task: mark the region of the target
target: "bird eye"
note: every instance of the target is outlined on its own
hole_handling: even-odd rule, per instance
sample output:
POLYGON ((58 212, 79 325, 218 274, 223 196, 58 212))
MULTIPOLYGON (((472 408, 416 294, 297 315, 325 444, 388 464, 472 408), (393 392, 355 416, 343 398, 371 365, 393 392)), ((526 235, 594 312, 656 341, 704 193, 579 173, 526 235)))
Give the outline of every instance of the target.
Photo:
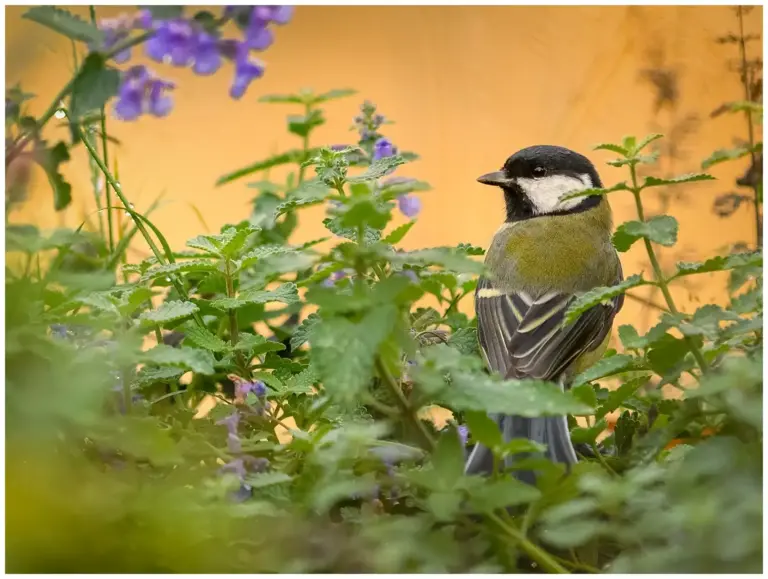
POLYGON ((533 170, 533 176, 536 178, 540 178, 545 176, 546 174, 546 170, 544 167, 540 166, 536 166, 533 170))

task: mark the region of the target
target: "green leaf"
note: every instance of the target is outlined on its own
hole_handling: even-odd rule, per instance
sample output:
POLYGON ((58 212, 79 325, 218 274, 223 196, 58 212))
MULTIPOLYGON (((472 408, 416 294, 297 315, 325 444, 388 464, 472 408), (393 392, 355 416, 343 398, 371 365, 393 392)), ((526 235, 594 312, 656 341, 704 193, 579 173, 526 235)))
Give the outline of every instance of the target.
POLYGON ((286 382, 284 388, 280 390, 281 394, 291 393, 302 394, 312 394, 313 390, 312 387, 319 382, 319 378, 313 367, 309 366, 298 374, 291 376, 286 382))
POLYGON ((198 306, 191 302, 185 301, 166 301, 160 305, 157 309, 148 311, 141 314, 139 319, 145 321, 160 324, 165 324, 178 321, 190 316, 199 311, 198 306))
POLYGON ((304 115, 292 115, 288 116, 288 126, 289 132, 301 137, 307 137, 313 129, 325 123, 322 111, 315 109, 304 115))
POLYGON ((326 391, 337 400, 350 404, 356 403, 359 392, 367 386, 373 376, 374 360, 381 344, 390 334, 397 319, 397 311, 394 306, 386 305, 372 310, 357 324, 343 318, 324 319, 312 327, 310 333, 311 348, 310 358, 326 391))
POLYGON ((197 272, 216 271, 217 267, 215 263, 211 261, 200 259, 194 259, 166 264, 159 266, 153 267, 146 271, 142 277, 141 282, 146 282, 160 277, 183 272, 197 272))
POLYGON ((318 179, 313 179, 304 182, 297 188, 289 192, 285 200, 276 206, 275 213, 275 218, 283 214, 294 210, 299 207, 314 205, 319 204, 329 197, 330 193, 328 186, 318 179))
POLYGON ((463 449, 457 432, 453 427, 449 427, 440 437, 435 448, 431 461, 436 481, 439 481, 439 488, 444 489, 453 489, 464 474, 464 468, 465 458, 463 449))
POLYGON ((357 183, 375 180, 380 178, 392 172, 397 167, 407 162, 401 155, 393 155, 375 161, 368 167, 366 171, 359 175, 346 179, 350 183, 357 183))
POLYGON ((673 185, 684 183, 697 182, 702 181, 713 180, 716 178, 708 174, 698 173, 693 173, 665 179, 650 176, 645 178, 645 180, 641 187, 643 189, 650 187, 673 185))
POLYGON ((598 407, 598 399, 595 390, 589 382, 585 382, 571 388, 571 393, 576 399, 593 408, 598 407))
POLYGON ((391 261, 400 265, 418 265, 422 266, 437 265, 457 273, 463 273, 480 274, 484 272, 484 267, 483 263, 469 258, 464 251, 458 250, 454 248, 443 247, 439 248, 426 249, 407 252, 400 251, 391 255, 391 261))
POLYGON ((629 380, 623 384, 617 389, 610 392, 609 396, 599 408, 595 416, 597 419, 601 419, 608 414, 616 410, 627 400, 634 395, 637 390, 647 383, 650 377, 649 375, 643 375, 629 380))
POLYGON ((361 197, 353 197, 352 200, 344 206, 344 211, 340 217, 340 225, 345 228, 356 228, 368 226, 376 230, 383 230, 391 219, 391 212, 388 207, 372 196, 361 197))
POLYGON ((649 366, 659 375, 664 376, 669 372, 675 369, 682 361, 689 351, 689 345, 685 340, 677 338, 669 334, 665 334, 661 339, 655 341, 653 345, 648 349, 646 356, 649 366))
POLYGON ((138 373, 134 382, 135 387, 143 387, 151 384, 160 383, 176 382, 180 376, 184 373, 184 370, 177 368, 170 367, 156 368, 143 367, 138 373))
POLYGON ((258 102, 280 104, 304 104, 305 100, 301 96, 297 95, 268 94, 263 96, 259 97, 258 102))
POLYGON ((437 491, 430 494, 426 500, 426 505, 429 510, 435 517, 439 521, 451 521, 460 510, 462 499, 462 494, 455 490, 448 490, 446 491, 437 491))
POLYGON ((272 340, 268 340, 263 336, 259 334, 242 334, 234 349, 248 352, 251 357, 273 351, 280 351, 285 350, 285 346, 280 342, 272 340))
POLYGON ((221 310, 237 309, 247 305, 258 304, 262 304, 270 302, 278 302, 290 304, 299 302, 298 289, 294 283, 285 283, 273 290, 248 290, 233 298, 220 298, 209 302, 211 306, 221 310))
POLYGON ((634 242, 641 238, 646 238, 655 243, 668 247, 672 246, 677 242, 678 225, 677 221, 674 217, 667 215, 655 216, 644 222, 638 221, 631 221, 621 224, 617 229, 613 237, 613 244, 619 252, 625 252, 632 246, 634 242))
POLYGON ((567 200, 580 197, 595 195, 601 196, 610 194, 611 193, 619 191, 629 191, 629 188, 625 182, 621 182, 609 188, 591 188, 574 192, 563 196, 561 200, 567 200))
POLYGON ((649 135, 644 138, 631 149, 630 153, 634 156, 641 152, 647 145, 659 139, 663 138, 663 134, 655 133, 649 135))
POLYGON ((208 330, 197 325, 190 324, 184 329, 186 343, 188 341, 206 350, 218 353, 226 351, 228 346, 223 340, 208 330))
MULTIPOLYGON (((357 230, 354 228, 341 226, 341 216, 332 219, 328 218, 324 219, 323 222, 327 229, 336 235, 343 237, 352 241, 357 241, 357 230)), ((365 243, 369 245, 375 243, 381 239, 381 231, 366 226, 364 233, 364 237, 365 243)))
POLYGON ((357 91, 353 89, 334 89, 316 96, 311 100, 311 104, 318 104, 337 99, 342 98, 353 95, 357 93, 357 91))
POLYGON ((46 149, 38 149, 33 157, 44 170, 54 193, 54 207, 56 211, 60 211, 66 208, 71 202, 71 185, 67 182, 59 171, 60 164, 70 160, 68 149, 64 142, 60 142, 52 148, 46 149))
POLYGON ((618 334, 624 348, 631 349, 637 349, 644 348, 657 340, 662 338, 670 327, 669 323, 662 321, 648 331, 646 335, 640 337, 635 327, 628 325, 623 325, 619 327, 618 334))
POLYGON ((214 365, 215 361, 212 354, 205 350, 186 347, 182 348, 175 348, 162 344, 139 354, 139 362, 155 364, 162 366, 170 366, 179 367, 197 373, 207 375, 214 374, 214 365))
POLYGON ((705 170, 715 165, 726 161, 739 159, 751 153, 749 147, 737 147, 730 149, 719 149, 715 151, 706 159, 701 163, 701 168, 705 170))
POLYGON ((240 228, 230 227, 225 229, 221 237, 223 238, 220 248, 221 254, 226 257, 232 257, 239 253, 247 241, 250 236, 260 231, 260 228, 249 225, 240 228))
POLYGON ((224 175, 217 180, 216 185, 219 186, 236 180, 248 175, 274 167, 291 163, 300 163, 304 161, 306 157, 319 153, 319 149, 312 149, 306 153, 300 149, 295 149, 252 164, 224 175))
POLYGON ((75 77, 70 101, 69 114, 70 118, 76 122, 89 113, 102 108, 110 98, 117 94, 120 81, 120 74, 118 70, 106 66, 103 56, 98 53, 91 53, 86 58, 77 76, 75 77))
POLYGON ((573 520, 555 525, 547 526, 541 533, 542 538, 548 543, 556 547, 565 549, 587 544, 607 528, 607 525, 598 520, 586 519, 584 520, 573 520))
POLYGON ((451 334, 451 335, 448 341, 448 345, 458 350, 463 354, 471 355, 479 353, 479 346, 477 334, 477 329, 473 327, 464 327, 451 334))
POLYGON ((576 444, 582 444, 595 445, 598 436, 607 429, 607 423, 603 418, 597 420, 593 426, 587 427, 578 427, 574 428, 570 431, 571 437, 571 441, 576 444))
POLYGON ((284 484, 292 481, 292 477, 286 473, 277 471, 275 472, 270 472, 247 475, 244 482, 254 489, 260 489, 280 484, 284 484))
POLYGON ((618 354, 613 356, 605 357, 586 370, 575 377, 572 382, 573 387, 588 383, 592 381, 632 369, 635 369, 637 365, 635 359, 631 356, 622 354, 618 354))
POLYGON ((83 20, 79 17, 66 10, 52 6, 35 6, 26 11, 22 17, 31 20, 49 28, 71 39, 90 43, 101 44, 104 39, 104 33, 95 26, 83 20))
POLYGON ((510 476, 505 476, 504 478, 492 480, 481 486, 474 487, 471 491, 469 497, 470 508, 483 513, 489 513, 502 508, 531 503, 541 498, 541 492, 535 487, 521 482, 510 476))
POLYGON ((589 309, 602 303, 608 303, 615 297, 632 288, 647 284, 640 274, 636 274, 631 276, 615 286, 602 287, 596 288, 585 293, 573 300, 566 311, 565 324, 573 323, 580 315, 589 309))
POLYGON ((674 276, 676 278, 688 275, 733 269, 740 267, 762 267, 763 257, 761 252, 751 252, 747 253, 739 253, 726 256, 718 256, 709 259, 704 262, 677 262, 678 273, 674 276))
POLYGON ((494 449, 503 445, 503 438, 498 426, 485 412, 471 411, 465 412, 465 419, 473 441, 481 444, 490 449, 494 449))
POLYGON ((320 317, 317 313, 313 313, 306 317, 302 322, 295 330, 290 340, 291 348, 292 350, 296 350, 308 341, 310 333, 313 327, 321 321, 320 317))
POLYGON ((414 221, 410 221, 391 231, 382 241, 390 245, 394 245, 400 242, 410 230, 416 222, 414 221))
POLYGON ((593 150, 604 150, 616 153, 623 156, 628 156, 628 150, 616 144, 610 143, 601 143, 593 147, 593 150))
POLYGON ((184 8, 184 6, 178 5, 145 5, 138 8, 149 10, 153 18, 153 19, 168 20, 178 18, 182 16, 184 8))

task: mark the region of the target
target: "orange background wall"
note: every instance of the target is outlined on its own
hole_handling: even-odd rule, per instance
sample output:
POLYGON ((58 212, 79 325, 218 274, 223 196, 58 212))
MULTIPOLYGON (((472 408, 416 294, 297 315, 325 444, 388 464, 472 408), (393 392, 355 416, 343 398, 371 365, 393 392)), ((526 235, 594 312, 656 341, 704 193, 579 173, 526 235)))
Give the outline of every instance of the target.
MULTIPOLYGON (((152 63, 154 71, 177 82, 175 109, 167 119, 146 118, 129 124, 110 119, 108 131, 123 142, 116 152, 124 193, 142 210, 161 192, 168 201, 152 218, 176 248, 201 231, 201 224, 189 204, 198 208, 211 230, 246 217, 254 190, 244 186, 251 178, 219 188, 213 186, 218 176, 299 143, 284 131, 284 115, 295 112, 288 107, 257 103, 260 94, 292 92, 306 86, 318 91, 346 87, 358 89, 360 95, 328 105, 328 123, 317 131, 313 145, 348 142, 354 134, 348 130, 362 98, 371 98, 394 124, 385 131, 400 148, 420 153, 422 159, 399 172, 431 182, 433 190, 423 194, 423 214, 403 245, 411 248, 468 242, 485 247, 503 217, 502 196, 474 181, 478 175, 498 168, 509 154, 529 144, 560 144, 590 155, 607 185, 626 178, 621 171, 604 165, 612 154, 590 151, 593 145, 630 134, 669 133, 676 122, 695 114, 695 131, 677 143, 682 157, 673 161, 663 157, 657 174, 698 171, 700 161, 716 149, 730 146, 746 132, 743 116, 708 117, 721 103, 744 98, 737 75, 727 69, 737 55, 735 46, 714 43, 716 37, 739 29, 732 7, 542 7, 299 7, 289 25, 277 29, 275 45, 262 55, 268 70, 239 103, 230 100, 227 93, 232 71, 228 64, 213 77, 196 77, 190 72, 152 63), (677 74, 677 104, 655 111, 656 91, 648 79, 650 68, 677 74)), ((671 207, 681 226, 678 248, 665 252, 667 264, 706 256, 737 240, 754 243, 754 219, 748 207, 727 220, 716 217, 711 208, 715 196, 734 189, 733 181, 748 167, 744 160, 712 168, 718 182, 686 186, 671 207)), ((24 90, 37 94, 30 111, 40 114, 67 79, 73 66, 71 43, 21 16, 26 7, 7 7, 6 12, 6 83, 22 82, 24 90)), ((36 172, 28 203, 12 215, 12 222, 35 222, 42 227, 77 226, 94 209, 85 150, 79 146, 64 172, 73 185, 74 204, 64 213, 55 215, 46 176, 36 172)), ((679 301, 723 299, 721 279, 678 290, 679 301)), ((309 210, 302 213, 297 242, 323 236, 320 212, 309 210)), ((620 193, 611 197, 617 223, 634 217, 632 198, 620 193)), ((639 247, 622 257, 627 275, 647 267, 639 247)), ((747 32, 762 33, 762 7, 746 15, 747 32)), ((619 323, 637 322, 641 305, 628 301, 619 323)), ((46 128, 49 140, 68 139, 66 129, 46 128)), ((97 7, 98 16, 116 16, 118 7, 97 7)), ((657 196, 648 194, 650 211, 660 207, 657 196)), ((140 238, 134 245, 135 255, 147 253, 140 238)), ((87 7, 68 8, 87 19, 87 7)), ((749 45, 754 57, 760 43, 749 45)))

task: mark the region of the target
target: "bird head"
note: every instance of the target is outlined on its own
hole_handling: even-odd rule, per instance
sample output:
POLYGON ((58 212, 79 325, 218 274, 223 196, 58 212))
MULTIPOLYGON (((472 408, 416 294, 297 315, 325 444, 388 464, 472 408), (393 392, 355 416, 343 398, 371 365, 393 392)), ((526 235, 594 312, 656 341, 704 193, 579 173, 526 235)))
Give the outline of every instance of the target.
POLYGON ((500 187, 504 192, 507 209, 507 221, 515 221, 538 216, 565 214, 585 210, 600 203, 600 196, 591 196, 563 199, 570 194, 593 188, 602 188, 602 183, 592 163, 582 155, 563 147, 546 145, 540 145, 522 149, 508 158, 501 169, 481 176, 477 179, 481 183, 500 187))

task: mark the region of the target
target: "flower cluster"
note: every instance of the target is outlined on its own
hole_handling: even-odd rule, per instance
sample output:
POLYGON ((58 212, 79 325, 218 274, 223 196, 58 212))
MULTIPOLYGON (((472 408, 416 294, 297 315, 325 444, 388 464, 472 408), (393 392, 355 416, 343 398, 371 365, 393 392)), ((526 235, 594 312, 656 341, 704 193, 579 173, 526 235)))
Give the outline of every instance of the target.
MULTIPOLYGON (((190 67, 195 74, 208 76, 217 73, 226 58, 234 63, 234 76, 229 93, 232 98, 239 99, 244 95, 251 82, 264 75, 264 63, 251 57, 251 51, 264 51, 274 42, 274 36, 270 26, 288 24, 293 14, 292 6, 227 6, 222 20, 207 26, 194 19, 179 18, 153 20, 150 11, 142 10, 132 16, 122 15, 115 19, 101 20, 100 27, 105 33, 104 45, 90 48, 107 51, 126 38, 134 28, 150 30, 154 33, 145 44, 145 53, 154 61, 178 67, 190 67), (243 32, 243 39, 225 39, 220 37, 216 26, 233 19, 243 32)), ((165 117, 173 106, 165 90, 174 86, 170 83, 154 79, 152 85, 134 68, 124 75, 114 113, 122 120, 134 120, 144 112, 165 117)), ((119 63, 125 63, 131 56, 128 49, 115 54, 114 60, 119 63)))
MULTIPOLYGON (((102 19, 98 24, 99 29, 104 33, 104 39, 102 44, 98 45, 92 44, 89 46, 90 50, 98 50, 106 53, 128 37, 133 29, 147 30, 152 27, 152 19, 151 12, 146 9, 142 9, 132 15, 121 14, 116 18, 102 19)), ((131 58, 131 49, 129 48, 116 53, 113 57, 114 61, 118 63, 125 63, 131 58)))
POLYGON ((148 113, 158 117, 165 117, 172 110, 173 102, 168 92, 175 87, 174 83, 158 78, 146 67, 138 64, 123 72, 122 80, 114 107, 114 113, 120 119, 126 121, 135 120, 144 113, 148 113))
POLYGON ((361 144, 368 142, 374 142, 382 136, 377 131, 386 120, 384 116, 376 112, 376 105, 367 100, 361 106, 361 115, 354 117, 354 127, 359 133, 361 144))

